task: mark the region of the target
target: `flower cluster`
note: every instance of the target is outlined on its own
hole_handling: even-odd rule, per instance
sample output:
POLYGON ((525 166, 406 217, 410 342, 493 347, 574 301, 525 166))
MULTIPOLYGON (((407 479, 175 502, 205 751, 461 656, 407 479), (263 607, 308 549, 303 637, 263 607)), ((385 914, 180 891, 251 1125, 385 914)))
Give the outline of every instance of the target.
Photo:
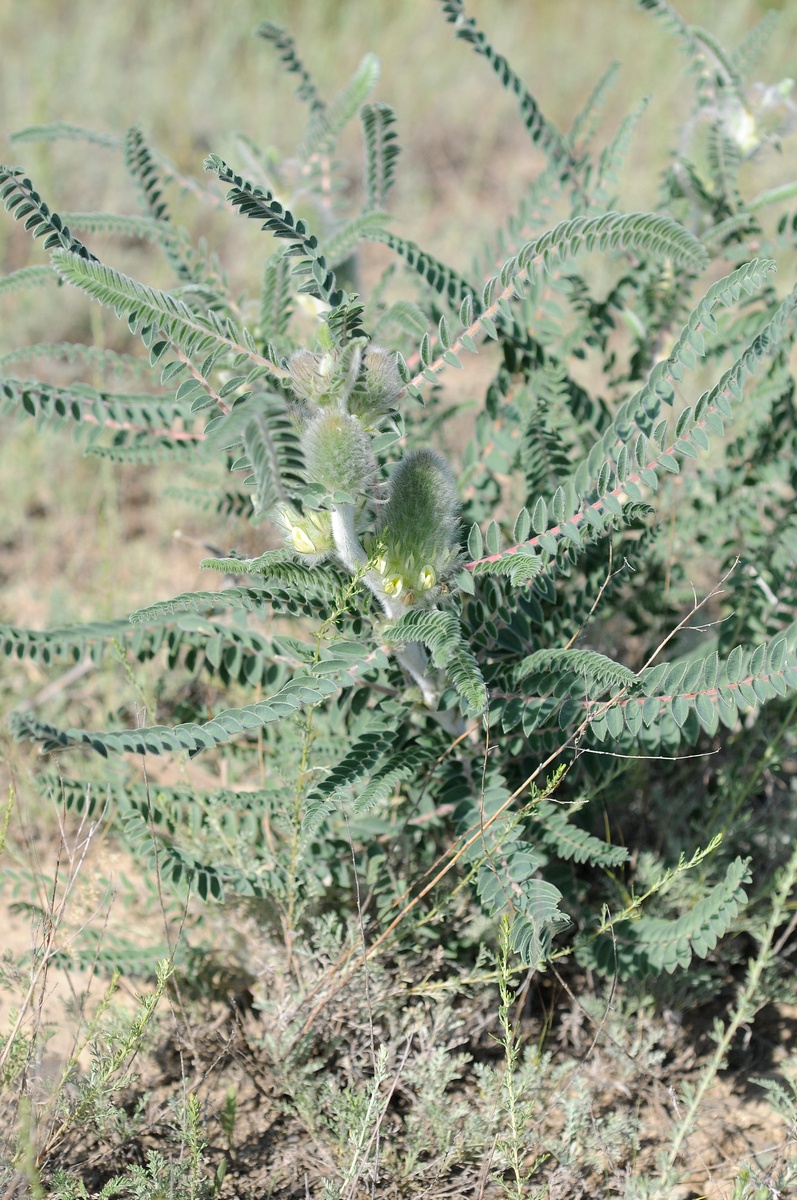
POLYGON ((794 79, 784 79, 777 84, 768 86, 760 82, 756 83, 749 89, 744 102, 738 100, 728 105, 724 115, 726 133, 738 148, 743 157, 750 157, 765 143, 778 144, 780 139, 792 131, 797 123, 797 106, 791 96, 794 86, 794 79))
POLYGON ((318 414, 305 424, 301 440, 308 479, 322 486, 330 497, 340 492, 348 494, 354 500, 366 492, 372 492, 376 471, 376 461, 371 448, 371 439, 356 416, 333 409, 318 414))
POLYGON ((313 409, 335 408, 353 414, 367 423, 376 422, 393 408, 404 386, 399 375, 394 355, 384 348, 367 344, 364 339, 354 339, 343 348, 337 347, 324 352, 298 351, 287 360, 291 387, 299 398, 313 409))
POLYGON ((410 453, 396 466, 390 481, 390 490, 379 535, 376 568, 383 579, 383 590, 409 606, 422 597, 429 601, 437 595, 457 564, 459 548, 458 523, 458 504, 453 477, 444 459, 432 450, 425 449, 410 453))
POLYGON ((271 511, 271 517, 282 533, 287 546, 304 555, 310 555, 321 558, 335 551, 330 511, 306 509, 303 513, 289 503, 280 503, 271 511))
POLYGON ((300 350, 287 360, 290 382, 299 402, 300 437, 307 483, 323 491, 322 508, 304 511, 284 502, 272 513, 288 545, 301 554, 320 557, 334 553, 350 569, 370 563, 365 580, 388 610, 435 600, 459 560, 458 505, 453 477, 444 459, 430 449, 411 452, 396 466, 386 487, 380 487, 371 437, 394 407, 403 387, 393 353, 356 338, 343 346, 314 351, 300 350))

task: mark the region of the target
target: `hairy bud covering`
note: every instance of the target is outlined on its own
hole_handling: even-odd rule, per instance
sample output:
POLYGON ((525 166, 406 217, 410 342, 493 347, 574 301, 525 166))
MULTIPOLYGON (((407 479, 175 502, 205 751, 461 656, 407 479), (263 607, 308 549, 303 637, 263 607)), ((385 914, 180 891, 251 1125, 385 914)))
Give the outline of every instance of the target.
POLYGON ((398 371, 394 354, 383 347, 366 344, 365 338, 351 340, 345 347, 334 347, 322 353, 301 350, 290 356, 287 363, 291 387, 299 398, 315 409, 337 408, 360 417, 368 423, 375 421, 392 409, 404 386, 398 371))
POLYGON ((410 605, 423 596, 430 599, 439 592, 441 583, 455 566, 459 549, 458 526, 458 503, 453 477, 444 459, 432 450, 418 450, 408 455, 398 464, 390 482, 390 495, 385 511, 376 568, 384 579, 383 587, 387 594, 401 598, 410 605))
POLYGON ((334 355, 316 353, 306 350, 301 350, 288 357, 287 364, 291 387, 298 397, 314 405, 323 405, 334 385, 336 361, 334 355))
POLYGON ((349 400, 349 411, 368 421, 377 419, 394 408, 397 399, 404 387, 397 368, 395 354, 380 346, 369 345, 363 355, 361 371, 349 400))
POLYGON ((345 492, 354 497, 371 488, 376 470, 376 463, 371 448, 371 439, 356 417, 332 409, 312 419, 305 427, 302 437, 302 446, 307 476, 310 481, 321 484, 329 494, 345 492))

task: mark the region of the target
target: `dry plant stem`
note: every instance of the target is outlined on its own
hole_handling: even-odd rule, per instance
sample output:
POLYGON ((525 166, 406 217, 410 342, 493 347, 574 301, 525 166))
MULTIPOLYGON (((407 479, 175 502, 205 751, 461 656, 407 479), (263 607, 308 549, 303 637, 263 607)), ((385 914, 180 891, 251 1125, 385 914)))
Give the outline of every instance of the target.
POLYGON ((615 574, 620 574, 623 568, 619 568, 617 572, 613 572, 612 568, 613 564, 613 544, 609 540, 609 561, 607 574, 588 613, 580 625, 576 629, 571 637, 566 644, 565 649, 571 649, 583 632, 597 610, 603 596, 615 574))
MULTIPOLYGON (((190 885, 187 889, 185 902, 176 936, 172 945, 168 917, 162 889, 162 881, 157 841, 153 816, 149 777, 146 766, 146 757, 142 755, 142 768, 146 792, 149 829, 156 872, 157 891, 166 942, 169 949, 168 963, 175 995, 182 1017, 182 1029, 173 1005, 171 995, 167 992, 167 997, 176 1029, 182 1035, 188 1035, 195 1067, 198 1061, 198 1054, 192 1024, 188 1017, 182 997, 178 980, 174 976, 173 968, 175 956, 182 936, 191 896, 190 885)), ((185 1073, 182 1055, 182 1046, 178 1045, 178 1052, 184 1077, 185 1073)))
POLYGON ((16 793, 13 783, 10 783, 7 803, 0 828, 0 854, 2 854, 5 848, 7 838, 8 830, 16 800, 16 793))
POLYGON ((293 944, 295 932, 296 878, 300 847, 300 838, 302 818, 302 803, 304 791, 304 783, 308 765, 309 748, 312 740, 312 722, 314 710, 311 706, 307 716, 302 744, 302 754, 297 775, 292 821, 292 836, 288 883, 287 903, 284 924, 284 934, 289 968, 298 979, 298 974, 293 953, 293 944))
MULTIPOLYGON (((257 737, 257 756, 260 786, 265 792, 266 784, 265 751, 262 726, 259 727, 257 737)), ((263 813, 262 824, 267 844, 271 853, 275 854, 275 842, 269 814, 267 810, 263 813)), ((262 682, 258 681, 256 689, 256 699, 259 703, 262 698, 262 682)))
MULTIPOLYGON (((732 827, 740 811, 748 799, 754 796, 763 775, 776 756, 780 744, 788 732, 794 728, 794 722, 797 715, 797 697, 786 711, 777 731, 770 739, 763 753, 757 754, 753 772, 748 779, 740 772, 737 785, 732 792, 732 801, 725 811, 721 832, 724 837, 732 827)), ((755 743, 751 741, 750 750, 743 761, 743 765, 749 763, 755 743)))
MULTIPOLYGON (((39 1115, 39 1126, 43 1125, 45 1119, 53 1110, 67 1082, 77 1069, 80 1056, 91 1043, 100 1021, 118 987, 121 972, 116 969, 112 972, 111 980, 90 1017, 86 1017, 88 1003, 100 955, 100 950, 108 925, 113 898, 112 893, 105 909, 103 925, 88 974, 89 984, 79 997, 75 991, 70 973, 65 973, 79 1020, 73 1037, 71 1050, 63 1068, 59 1081, 39 1115), (80 1022, 85 1022, 84 1036, 80 1037, 80 1022)), ((107 894, 94 915, 88 918, 78 932, 89 926, 108 898, 107 894)), ((101 828, 107 813, 107 803, 98 817, 97 825, 101 828)), ((88 803, 89 796, 87 788, 87 800, 86 813, 90 810, 88 803)), ((85 819, 85 815, 80 824, 82 829, 85 819)))
MULTIPOLYGON (((449 861, 442 865, 427 885, 411 899, 368 949, 363 961, 369 958, 386 943, 387 939, 417 905, 449 872, 475 842, 482 838, 484 834, 531 785, 539 776, 569 748, 575 748, 593 720, 605 713, 625 695, 628 689, 628 684, 615 697, 601 705, 596 712, 588 715, 571 735, 556 748, 523 782, 485 822, 478 821, 462 834, 447 853, 439 859, 436 865, 442 864, 446 856, 450 855, 449 861), (456 843, 465 838, 464 842, 455 850, 456 843)), ((715 587, 700 602, 696 601, 690 611, 659 644, 641 669, 646 669, 701 608, 719 593, 724 583, 738 563, 738 558, 715 587)), ((337 980, 336 985, 312 1010, 302 1027, 300 1036, 304 1035, 311 1027, 318 1015, 343 986, 356 967, 352 966, 337 980)), ((334 967, 330 969, 304 1000, 310 1000, 338 970, 346 965, 355 953, 353 946, 345 953, 334 967)), ((410 894, 408 890, 401 899, 410 894)))
MULTIPOLYGON (((34 1138, 34 1123, 29 1100, 26 1096, 20 1106, 20 1119, 19 1140, 21 1148, 17 1158, 18 1166, 21 1174, 28 1182, 30 1200, 46 1200, 46 1194, 41 1182, 34 1138)), ((7 1198, 18 1194, 12 1183, 6 1194, 7 1198)))
MULTIPOLYGON (((558 1089, 558 1094, 566 1094, 582 1070, 602 1036, 639 1071, 648 1077, 652 1082, 662 1083, 661 1074, 647 1066, 640 1058, 633 1055, 618 1041, 607 1032, 605 1025, 611 1011, 618 980, 616 969, 611 981, 610 992, 602 1015, 598 1021, 587 1012, 564 978, 558 971, 554 963, 549 965, 557 980, 573 1003, 577 1007, 588 1023, 596 1029, 593 1039, 575 1071, 558 1089)), ((614 941, 614 932, 611 928, 609 931, 614 941)))
POLYGON ((784 946, 790 939, 797 925, 797 910, 795 910, 785 929, 774 945, 772 951, 773 956, 777 958, 784 946))
POLYGON ((359 879, 357 868, 356 855, 347 813, 343 813, 348 837, 352 863, 352 869, 355 885, 355 890, 358 924, 365 965, 364 981, 365 987, 365 999, 368 1016, 369 1032, 369 1040, 372 1065, 372 1069, 376 1072, 376 1052, 372 1006, 370 988, 370 975, 365 957, 367 953, 359 879))
MULTIPOLYGON (((116 968, 90 1019, 86 1023, 83 1038, 75 1037, 70 1055, 63 1068, 60 1077, 38 1119, 40 1127, 58 1102, 63 1099, 63 1089, 77 1070, 80 1056, 86 1048, 90 1046, 98 1031, 100 1022, 118 989, 121 972, 116 968)), ((45 1158, 49 1152, 54 1133, 51 1127, 40 1157, 45 1158)))
MULTIPOLYGON (((726 572, 715 586, 700 602, 695 599, 692 609, 686 615, 660 642, 642 666, 640 673, 652 665, 673 638, 680 632, 687 627, 693 616, 699 611, 712 599, 721 594, 723 586, 739 564, 739 558, 737 557, 726 572)), ((620 695, 624 694, 627 689, 625 687, 620 695)))
POLYGON ((96 664, 91 657, 87 656, 64 672, 58 679, 52 681, 44 687, 34 696, 18 705, 19 710, 31 709, 48 701, 70 687, 74 683, 96 668, 96 664))
POLYGON ((498 982, 500 1001, 498 1016, 503 1035, 501 1039, 505 1057, 502 1090, 504 1098, 503 1108, 509 1127, 501 1141, 503 1152, 509 1160, 511 1172, 514 1178, 514 1188, 504 1181, 503 1185, 507 1195, 513 1195, 515 1200, 523 1200, 524 1183, 527 1177, 522 1165, 522 1140, 521 1095, 516 1088, 516 1075, 521 1047, 521 1037, 518 1023, 512 1021, 511 1012, 513 998, 511 980, 510 920, 506 915, 502 918, 499 931, 498 982))
MULTIPOLYGON (((105 901, 75 930, 56 947, 55 938, 62 924, 75 883, 80 874, 89 848, 96 832, 102 825, 105 809, 98 821, 90 825, 84 838, 84 830, 89 816, 84 813, 76 834, 74 851, 70 847, 59 810, 60 837, 53 885, 48 902, 48 919, 45 925, 46 935, 38 970, 34 973, 29 990, 20 1009, 19 1018, 9 1037, 0 1060, 0 1070, 7 1054, 12 1047, 38 987, 34 1036, 42 1026, 47 975, 50 962, 55 955, 65 953, 70 945, 94 920, 103 907, 105 901), (57 904, 58 884, 63 856, 68 861, 69 869, 65 891, 57 904)), ((59 1099, 63 1097, 63 1087, 76 1068, 78 1056, 90 1041, 92 1035, 116 988, 116 975, 92 1018, 81 1045, 76 1034, 72 1052, 64 1067, 61 1078, 38 1115, 38 1124, 43 1125, 59 1099)), ((44 1158, 50 1151, 54 1134, 49 1130, 39 1158, 44 1158)), ((84 1006, 88 994, 81 1001, 84 1006)))
MULTIPOLYGON (((40 1004, 43 999, 44 985, 51 960, 57 952, 55 942, 88 850, 96 832, 97 825, 91 824, 85 837, 75 853, 70 853, 64 843, 63 829, 57 856, 52 889, 47 904, 48 912, 38 966, 33 969, 27 990, 20 1004, 16 1017, 0 1055, 0 1071, 2 1071, 21 1028, 27 1016, 35 995, 37 986, 41 985, 42 990, 40 1004), (58 902, 57 893, 61 872, 61 859, 64 852, 68 854, 70 867, 63 893, 58 902)), ((77 932, 66 940, 64 947, 77 936, 77 932)))
POLYGON ((756 958, 749 962, 746 982, 733 1013, 718 1039, 715 1052, 703 1071, 701 1077, 675 1130, 659 1189, 653 1194, 653 1198, 668 1196, 674 1183, 671 1174, 682 1148, 692 1131, 705 1095, 726 1060, 729 1049, 738 1030, 753 1018, 765 1000, 761 990, 762 978, 775 957, 773 946, 774 937, 787 909, 790 895, 797 882, 797 848, 796 846, 783 872, 780 885, 773 899, 770 916, 756 958))

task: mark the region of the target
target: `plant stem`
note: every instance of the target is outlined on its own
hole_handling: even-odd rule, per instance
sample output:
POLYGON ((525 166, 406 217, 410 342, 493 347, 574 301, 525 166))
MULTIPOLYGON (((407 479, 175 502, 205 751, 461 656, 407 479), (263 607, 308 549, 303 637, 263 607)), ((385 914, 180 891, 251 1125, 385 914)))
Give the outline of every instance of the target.
POLYGON ((312 722, 314 709, 310 708, 305 726, 302 747, 302 753, 298 772, 294 799, 293 822, 290 862, 288 877, 288 890, 286 920, 286 940, 289 957, 292 961, 292 944, 293 940, 296 892, 296 871, 299 854, 299 846, 302 817, 301 813, 305 776, 307 769, 309 749, 312 739, 312 722))
MULTIPOLYGON (((352 504, 339 504, 332 510, 331 523, 337 554, 346 568, 354 573, 361 572, 363 581, 379 602, 387 616, 392 620, 398 620, 406 610, 399 599, 388 595, 384 590, 381 577, 376 570, 364 570, 369 560, 357 534, 354 523, 354 509, 352 504)), ((420 643, 412 642, 396 652, 396 659, 419 687, 425 704, 435 714, 439 722, 447 732, 458 734, 462 729, 462 722, 456 713, 436 713, 440 697, 440 688, 429 672, 429 662, 425 651, 420 643)))

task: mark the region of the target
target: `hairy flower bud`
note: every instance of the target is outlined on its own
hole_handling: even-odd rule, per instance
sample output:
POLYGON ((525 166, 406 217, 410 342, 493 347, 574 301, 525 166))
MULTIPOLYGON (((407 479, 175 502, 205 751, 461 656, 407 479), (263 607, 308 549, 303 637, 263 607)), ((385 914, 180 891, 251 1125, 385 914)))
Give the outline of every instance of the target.
POLYGON ((376 463, 371 447, 371 439, 356 417, 333 409, 320 414, 307 424, 302 435, 302 447, 308 481, 322 485, 331 496, 338 491, 347 493, 353 498, 371 490, 376 470, 376 463))
POLYGON ((316 409, 336 408, 344 412, 348 410, 350 397, 360 386, 360 380, 364 377, 363 352, 367 343, 364 337, 350 339, 343 347, 332 344, 321 352, 317 353, 306 350, 300 350, 288 358, 287 365, 291 387, 300 399, 316 409))
POLYGON ((371 344, 366 349, 363 356, 360 374, 349 398, 349 411, 367 420, 374 420, 388 412, 395 407, 395 403, 404 386, 398 371, 395 354, 382 347, 371 344))
POLYGON ((398 596, 403 592, 413 604, 420 595, 429 600, 439 592, 440 585, 455 565, 459 548, 458 527, 458 504, 453 477, 444 459, 432 450, 418 450, 406 456, 397 466, 390 481, 390 494, 384 515, 384 524, 380 534, 380 552, 375 565, 385 581, 383 587, 388 595, 398 596))
POLYGON ((292 389, 301 399, 317 405, 323 403, 329 392, 334 375, 335 361, 333 354, 320 354, 303 349, 290 356, 287 361, 287 365, 292 389))
POLYGON ((764 142, 773 142, 777 144, 778 140, 792 131, 797 123, 797 106, 791 96, 794 86, 793 79, 785 79, 776 85, 768 86, 760 82, 754 83, 748 91, 744 101, 736 99, 725 105, 724 122, 726 133, 736 145, 743 156, 747 157, 755 153, 764 142))

